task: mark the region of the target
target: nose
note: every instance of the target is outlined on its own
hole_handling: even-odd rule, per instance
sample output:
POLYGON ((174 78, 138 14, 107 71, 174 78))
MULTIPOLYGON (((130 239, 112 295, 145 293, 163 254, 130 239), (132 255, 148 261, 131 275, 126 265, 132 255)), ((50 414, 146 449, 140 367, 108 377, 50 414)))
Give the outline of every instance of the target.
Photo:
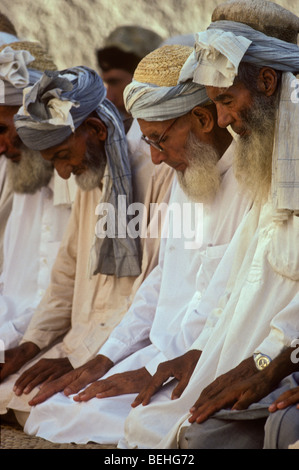
POLYGON ((155 147, 151 147, 151 157, 152 161, 155 165, 159 165, 166 160, 166 156, 164 152, 158 151, 160 150, 153 148, 155 147))
POLYGON ((70 178, 72 171, 72 166, 67 163, 59 161, 55 161, 54 164, 54 166, 56 170, 61 178, 66 179, 70 178))
POLYGON ((227 108, 221 105, 217 105, 217 114, 218 118, 217 119, 219 127, 224 128, 225 128, 231 124, 232 124, 233 120, 231 113, 227 110, 227 108))

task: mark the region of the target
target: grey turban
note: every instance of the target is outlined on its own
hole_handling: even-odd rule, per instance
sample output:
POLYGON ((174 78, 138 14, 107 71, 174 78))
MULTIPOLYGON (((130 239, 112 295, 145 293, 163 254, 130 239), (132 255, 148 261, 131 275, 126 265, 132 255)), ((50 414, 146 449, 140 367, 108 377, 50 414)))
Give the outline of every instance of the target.
MULTIPOLYGON (((25 94, 23 107, 15 117, 15 125, 18 133, 23 142, 30 148, 38 150, 46 149, 61 143, 71 135, 93 111, 96 111, 99 117, 107 127, 107 138, 105 142, 105 150, 110 181, 111 190, 107 200, 115 209, 116 235, 118 231, 118 196, 126 196, 126 202, 127 206, 133 202, 131 173, 126 138, 120 116, 116 108, 106 97, 106 90, 102 81, 98 74, 90 68, 81 66, 68 69, 58 72, 45 72, 40 80, 25 94)), ((140 274, 140 255, 139 251, 140 239, 127 236, 123 238, 105 238, 101 241, 97 239, 100 246, 98 253, 98 262, 94 274, 100 273, 119 277, 128 276, 136 276, 140 274)), ((126 215, 127 225, 130 217, 126 215)))
POLYGON ((196 33, 194 51, 187 60, 181 71, 179 82, 183 82, 190 79, 199 84, 203 85, 219 87, 227 87, 231 86, 238 72, 238 67, 241 61, 246 62, 262 67, 267 66, 285 72, 299 72, 299 50, 298 46, 264 34, 243 23, 224 20, 211 23, 206 31, 196 33))
POLYGON ((93 70, 86 67, 76 67, 60 71, 45 71, 40 80, 34 84, 30 90, 24 97, 24 107, 20 109, 15 118, 15 124, 19 135, 26 146, 35 150, 43 150, 61 143, 72 134, 76 128, 80 126, 89 115, 93 111, 103 102, 106 96, 106 90, 98 74, 93 70))
POLYGON ((179 84, 173 87, 159 86, 147 83, 143 83, 133 80, 125 89, 124 94, 124 98, 126 109, 135 118, 140 118, 149 121, 161 121, 170 119, 181 116, 187 113, 197 105, 201 105, 206 104, 209 100, 206 91, 204 87, 194 83, 190 80, 186 83, 179 84))
POLYGON ((254 29, 247 25, 242 23, 223 20, 212 23, 209 25, 208 30, 220 30, 226 32, 230 32, 237 36, 242 36, 247 38, 251 43, 248 48, 242 59, 245 62, 251 63, 257 66, 267 66, 286 72, 299 72, 299 49, 297 45, 272 37, 270 37, 265 34, 254 29))

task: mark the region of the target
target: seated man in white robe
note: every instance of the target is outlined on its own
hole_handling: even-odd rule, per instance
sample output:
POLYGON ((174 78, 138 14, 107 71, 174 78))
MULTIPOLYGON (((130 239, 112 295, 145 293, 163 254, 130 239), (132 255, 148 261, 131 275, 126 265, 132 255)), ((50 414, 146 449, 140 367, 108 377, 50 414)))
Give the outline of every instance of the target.
POLYGON ((33 85, 41 76, 45 68, 55 70, 55 65, 38 43, 15 41, 9 45, 3 44, 0 48, 0 78, 3 85, 3 99, 0 105, 1 126, 0 145, 1 159, 6 160, 4 192, 7 185, 13 189, 13 198, 12 209, 6 227, 3 246, 4 252, 3 270, 0 276, 0 336, 6 350, 16 346, 22 338, 34 311, 48 286, 52 267, 70 214, 71 205, 54 203, 54 175, 53 166, 42 159, 40 152, 29 149, 21 142, 15 129, 13 117, 22 103, 23 89, 28 85, 33 85))
MULTIPOLYGON (((41 152, 44 159, 54 166, 61 177, 67 179, 75 173, 78 188, 70 219, 52 270, 50 284, 37 308, 19 345, 5 352, 5 363, 2 367, 1 402, 0 413, 5 413, 7 409, 26 413, 30 408, 28 404, 30 391, 37 393, 35 386, 50 378, 57 377, 89 360, 95 354, 128 309, 135 288, 157 263, 157 256, 160 240, 158 231, 155 239, 142 240, 137 230, 137 237, 130 237, 127 229, 129 222, 135 222, 129 212, 131 203, 140 201, 133 199, 133 189, 143 197, 148 210, 150 202, 167 201, 172 175, 169 171, 150 173, 139 181, 139 172, 134 170, 143 166, 137 160, 131 168, 126 138, 118 112, 112 103, 105 98, 106 91, 100 76, 87 67, 76 67, 59 72, 46 72, 34 86, 26 90, 24 106, 14 118, 18 133, 25 144, 41 152), (107 204, 112 213, 108 223, 104 210, 107 204), (112 238, 108 236, 111 226, 115 231, 112 238), (38 116, 36 124, 31 116, 31 112, 34 117, 38 116), (16 383, 17 393, 12 393, 16 383), (143 187, 147 182, 148 190, 143 187)), ((154 215, 149 215, 146 220, 143 236, 154 221, 154 215)), ((140 153, 138 159, 149 158, 146 154, 140 153)))
POLYGON ((171 376, 185 381, 178 400, 170 400, 174 384, 168 383, 154 396, 149 405, 136 407, 130 414, 125 424, 125 437, 118 447, 243 448, 262 448, 264 439, 264 426, 269 412, 267 403, 256 403, 244 412, 233 408, 239 397, 238 387, 243 378, 258 378, 259 371, 291 344, 298 335, 299 261, 297 246, 299 240, 298 195, 298 159, 296 155, 298 143, 297 121, 299 117, 298 105, 292 98, 295 77, 291 72, 299 71, 299 50, 296 42, 299 29, 299 19, 288 11, 269 2, 256 2, 253 9, 251 3, 241 1, 227 3, 228 16, 222 21, 224 11, 213 14, 213 21, 206 32, 196 34, 195 52, 185 65, 182 75, 206 85, 208 95, 216 103, 219 126, 230 126, 240 136, 235 155, 237 176, 244 188, 251 191, 256 202, 233 239, 218 268, 220 276, 222 267, 233 262, 230 277, 219 303, 210 313, 204 329, 190 349, 197 357, 197 365, 185 373, 184 366, 188 360, 188 355, 175 359, 171 365, 165 364, 153 379, 154 385, 148 394, 149 386, 136 401, 146 405, 155 391, 171 376), (291 36, 293 42, 268 36, 258 29, 264 31, 291 36), (256 30, 246 25, 246 20, 251 23, 252 15, 256 15, 256 30), (234 21, 228 21, 231 13, 235 13, 234 21))
POLYGON ((180 70, 193 48, 183 46, 165 46, 151 53, 142 60, 135 71, 134 80, 126 89, 125 100, 128 111, 137 119, 143 133, 143 139, 150 145, 152 160, 157 165, 164 163, 176 169, 176 179, 173 185, 164 237, 161 242, 159 263, 138 290, 131 308, 100 350, 96 358, 80 368, 43 387, 37 397, 30 402, 33 406, 24 432, 38 435, 55 442, 84 442, 116 443, 123 434, 123 424, 135 395, 148 382, 160 361, 176 356, 179 351, 185 351, 197 336, 205 321, 205 311, 193 312, 192 305, 204 294, 212 275, 235 231, 250 206, 250 200, 240 192, 233 174, 232 163, 233 146, 231 134, 225 129, 220 129, 216 122, 215 107, 208 101, 204 87, 193 84, 191 80, 177 85, 180 70), (78 392, 90 382, 94 382, 74 398, 67 396, 78 392), (47 397, 60 390, 64 391, 44 401, 47 397), (172 341, 178 335, 177 342, 172 341))

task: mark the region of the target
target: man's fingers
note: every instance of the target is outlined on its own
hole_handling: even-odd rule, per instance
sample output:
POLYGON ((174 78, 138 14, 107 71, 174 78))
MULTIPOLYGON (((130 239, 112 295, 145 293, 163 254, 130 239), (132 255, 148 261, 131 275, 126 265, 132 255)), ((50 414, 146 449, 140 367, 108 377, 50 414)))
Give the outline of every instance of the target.
POLYGON ((222 405, 220 403, 216 402, 211 402, 213 403, 208 403, 204 405, 197 408, 192 407, 190 411, 192 416, 188 419, 190 423, 196 422, 199 424, 203 422, 211 416, 216 412, 222 409, 222 405))
POLYGON ((191 417, 189 418, 189 422, 192 423, 196 422, 200 423, 206 420, 210 415, 214 413, 214 408, 208 405, 196 408, 198 407, 193 407, 190 409, 191 417))
POLYGON ((60 387, 56 386, 52 383, 47 386, 41 388, 39 392, 29 401, 29 405, 31 406, 35 406, 43 402, 52 396, 56 393, 60 391, 60 387))
POLYGON ((189 382, 189 377, 187 378, 181 379, 178 384, 173 390, 171 398, 172 399, 174 400, 179 398, 185 389, 189 382))
POLYGON ((81 376, 69 383, 64 387, 64 394, 67 396, 78 393, 79 392, 91 382, 82 377, 81 376))
POLYGON ((143 392, 140 392, 135 398, 133 402, 131 403, 131 407, 135 408, 136 407, 140 405, 146 397, 145 396, 143 392))
POLYGON ((151 397, 158 391, 161 387, 160 383, 156 384, 154 382, 150 385, 138 395, 132 403, 131 406, 134 408, 141 404, 144 406, 148 405, 150 402, 151 397))
POLYGON ((30 373, 26 371, 19 379, 16 383, 14 387, 14 391, 17 396, 19 396, 23 393, 27 394, 31 392, 34 388, 44 381, 47 377, 48 376, 47 371, 43 371, 36 373, 30 373))
POLYGON ((287 391, 282 394, 270 405, 269 410, 271 412, 273 412, 277 410, 286 408, 286 407, 294 405, 298 403, 299 399, 299 387, 294 388, 296 389, 292 389, 287 391))
POLYGON ((97 393, 99 393, 102 391, 104 391, 104 387, 97 382, 92 384, 84 390, 77 395, 73 397, 74 401, 79 401, 77 402, 83 401, 87 401, 91 399, 96 397, 97 393))
POLYGON ((91 374, 88 370, 84 370, 79 373, 78 371, 76 374, 70 375, 71 379, 68 384, 65 388, 63 393, 67 396, 74 394, 78 394, 78 392, 97 380, 102 376, 99 374, 91 374))
POLYGON ((232 406, 232 410, 242 410, 246 409, 254 402, 256 402, 263 397, 263 394, 257 395, 259 394, 253 394, 253 392, 250 388, 249 390, 245 391, 236 401, 234 405, 232 406))

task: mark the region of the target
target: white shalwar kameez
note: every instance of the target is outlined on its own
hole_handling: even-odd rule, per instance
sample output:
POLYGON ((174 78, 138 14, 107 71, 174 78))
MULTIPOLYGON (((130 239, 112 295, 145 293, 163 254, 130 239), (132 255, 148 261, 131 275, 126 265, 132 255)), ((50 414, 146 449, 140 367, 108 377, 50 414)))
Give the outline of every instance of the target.
MULTIPOLYGON (((230 246, 218 267, 218 272, 224 266, 234 260, 232 271, 226 290, 216 309, 212 312, 202 333, 191 348, 201 350, 202 354, 187 387, 181 397, 176 400, 170 400, 173 383, 168 384, 154 396, 149 406, 140 406, 132 410, 125 423, 125 436, 118 444, 120 448, 178 448, 179 431, 182 426, 188 426, 189 411, 204 388, 220 375, 232 369, 255 352, 259 351, 274 358, 298 336, 299 326, 298 310, 299 306, 299 253, 297 249, 299 241, 299 218, 292 214, 287 221, 279 224, 272 219, 272 205, 270 201, 261 208, 254 206, 239 228, 230 246)), ((228 420, 234 413, 223 410, 217 413, 218 418, 223 412, 228 420)))
MULTIPOLYGON (((207 286, 212 275, 236 229, 250 205, 248 198, 240 194, 231 166, 233 153, 232 145, 218 163, 222 178, 221 186, 215 200, 209 205, 203 205, 204 215, 196 229, 196 240, 203 227, 203 239, 201 248, 191 249, 185 247, 186 238, 169 236, 162 239, 159 259, 159 263, 138 290, 131 308, 118 326, 112 333, 98 353, 109 357, 116 364, 103 378, 113 374, 146 367, 149 372, 153 373, 160 362, 183 353, 198 335, 205 321, 205 316, 197 311, 197 325, 192 324, 193 331, 189 331, 187 322, 181 332, 181 324, 189 303, 193 296, 198 300, 207 286), (172 341, 175 335, 179 335, 177 341, 172 341)), ((95 398, 87 402, 78 403, 59 393, 32 409, 24 429, 26 433, 39 436, 54 442, 69 442, 84 443, 92 441, 104 444, 117 442, 123 435, 123 427, 125 419, 129 412, 135 395, 129 394, 102 399, 95 398)), ((175 180, 169 206, 175 203, 181 207, 189 201, 175 180)), ((168 223, 171 227, 171 217, 168 223)))
POLYGON ((51 270, 57 254, 64 231, 70 215, 71 205, 53 205, 53 194, 54 176, 48 185, 34 194, 14 194, 12 210, 6 228, 4 240, 4 260, 3 271, 0 277, 0 338, 4 343, 6 349, 17 346, 23 335, 31 319, 33 313, 45 292, 50 281, 51 270))

